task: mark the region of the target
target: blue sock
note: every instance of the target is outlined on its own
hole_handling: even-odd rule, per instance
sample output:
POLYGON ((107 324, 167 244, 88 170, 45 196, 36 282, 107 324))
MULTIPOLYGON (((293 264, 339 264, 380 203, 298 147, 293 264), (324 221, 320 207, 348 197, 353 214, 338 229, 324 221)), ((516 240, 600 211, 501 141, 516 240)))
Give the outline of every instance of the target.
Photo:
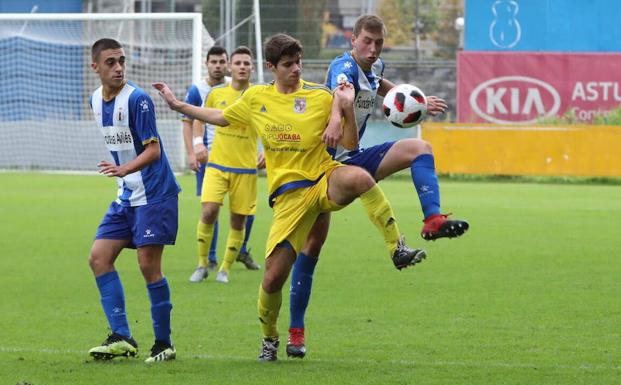
POLYGON ((433 154, 424 154, 415 158, 411 164, 411 174, 414 185, 419 197, 421 207, 425 217, 426 218, 431 215, 440 213, 440 195, 438 181, 435 170, 434 159, 433 154))
POLYGON ((148 292, 151 304, 151 313, 155 337, 156 340, 163 341, 171 344, 170 333, 171 335, 170 324, 170 316, 172 308, 172 305, 170 301, 170 292, 168 283, 165 277, 161 280, 147 285, 148 292))
POLYGON ((245 235, 244 239, 240 252, 243 253, 247 253, 247 244, 253 224, 255 216, 254 215, 250 215, 246 217, 245 235))
POLYGON ((290 301, 290 328, 304 328, 304 318, 310 297, 312 286, 313 275, 318 258, 310 257, 301 252, 297 257, 292 269, 291 278, 290 301))
POLYGON ((208 256, 208 260, 211 262, 217 263, 217 256, 216 258, 217 250, 218 226, 218 222, 217 220, 214 224, 214 230, 208 256))
POLYGON ((122 284, 117 271, 111 271, 95 278, 100 293, 101 303, 105 314, 112 332, 130 338, 131 334, 126 317, 124 293, 122 284))

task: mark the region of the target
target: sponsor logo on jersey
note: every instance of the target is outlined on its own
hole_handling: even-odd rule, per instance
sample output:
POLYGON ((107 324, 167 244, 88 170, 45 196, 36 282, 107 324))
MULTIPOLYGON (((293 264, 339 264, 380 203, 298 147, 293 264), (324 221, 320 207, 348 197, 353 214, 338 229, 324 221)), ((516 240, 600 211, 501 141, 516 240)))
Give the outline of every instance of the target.
POLYGON ((299 133, 291 132, 293 130, 293 126, 289 123, 284 123, 282 124, 266 124, 264 128, 265 132, 265 138, 269 140, 280 142, 301 142, 301 136, 299 133))

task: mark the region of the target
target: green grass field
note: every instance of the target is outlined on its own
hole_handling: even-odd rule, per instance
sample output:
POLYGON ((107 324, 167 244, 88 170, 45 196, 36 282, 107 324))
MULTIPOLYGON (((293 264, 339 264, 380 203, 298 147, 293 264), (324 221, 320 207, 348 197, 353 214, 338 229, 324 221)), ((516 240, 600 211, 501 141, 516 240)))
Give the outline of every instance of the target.
MULTIPOLYGON (((257 363, 260 335, 256 312, 257 289, 263 272, 248 271, 236 263, 229 285, 216 284, 212 275, 202 284, 190 284, 187 280, 195 266, 195 226, 199 211, 193 176, 181 176, 180 225, 176 246, 165 249, 164 270, 171 285, 173 305, 173 338, 179 355, 176 361, 149 367, 142 362, 153 341, 147 293, 133 252, 125 251, 116 263, 125 287, 130 325, 141 350, 141 358, 102 363, 89 360, 86 351, 106 338, 107 326, 87 259, 94 231, 115 192, 115 182, 100 176, 4 173, 0 175, 0 294, 0 384, 289 384, 516 384, 587 384, 610 385, 621 383, 621 231, 618 222, 621 215, 621 186, 466 182, 442 181, 443 210, 470 221, 472 230, 461 239, 424 243, 429 259, 412 269, 395 271, 380 238, 357 202, 333 216, 331 232, 316 273, 314 291, 307 320, 307 356, 303 361, 286 359, 282 345, 279 363, 257 363)), ((422 246, 420 207, 408 180, 393 180, 380 184, 393 204, 401 228, 411 245, 422 246)), ((261 261, 271 213, 266 204, 265 179, 260 179, 260 204, 251 242, 255 258, 261 261)), ((284 340, 288 323, 288 293, 286 289, 279 326, 284 340)), ((220 250, 226 235, 221 233, 220 250)))

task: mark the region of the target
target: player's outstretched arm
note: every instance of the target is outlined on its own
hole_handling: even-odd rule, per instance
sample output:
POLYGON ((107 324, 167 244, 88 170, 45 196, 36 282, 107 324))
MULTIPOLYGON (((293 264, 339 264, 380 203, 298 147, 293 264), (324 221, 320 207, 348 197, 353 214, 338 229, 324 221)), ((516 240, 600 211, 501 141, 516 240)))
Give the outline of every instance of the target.
POLYGON ((205 122, 223 127, 229 125, 229 122, 223 116, 222 110, 211 108, 205 108, 192 105, 181 101, 177 99, 171 89, 163 82, 155 82, 151 85, 158 90, 161 96, 171 109, 182 113, 195 119, 199 119, 205 122))
POLYGON ((143 152, 135 158, 128 162, 117 166, 116 164, 106 161, 100 161, 97 166, 100 168, 99 173, 103 174, 110 177, 122 177, 140 170, 149 164, 159 159, 161 155, 160 143, 156 140, 146 144, 143 152))

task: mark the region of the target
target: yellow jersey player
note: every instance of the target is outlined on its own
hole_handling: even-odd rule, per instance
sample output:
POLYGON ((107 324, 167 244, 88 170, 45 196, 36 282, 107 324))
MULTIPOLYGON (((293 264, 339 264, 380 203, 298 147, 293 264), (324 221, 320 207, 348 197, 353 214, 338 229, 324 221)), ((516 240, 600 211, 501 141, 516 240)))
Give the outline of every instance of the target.
POLYGON ((285 34, 278 34, 269 38, 264 47, 267 66, 276 79, 272 84, 252 86, 232 105, 222 111, 215 109, 200 109, 177 100, 171 90, 164 83, 153 83, 172 109, 218 125, 236 124, 249 125, 260 134, 265 152, 270 204, 273 209, 273 218, 266 246, 266 268, 259 290, 258 311, 263 337, 259 361, 276 361, 279 343, 277 321, 282 299, 282 289, 297 255, 303 246, 314 222, 320 213, 339 210, 359 197, 368 216, 383 236, 395 266, 401 268, 415 264, 425 257, 424 250, 407 248, 400 235, 392 209, 382 192, 368 172, 359 167, 342 165, 328 154, 326 143, 332 140, 325 134, 334 131, 334 126, 341 124, 340 115, 345 117, 340 144, 352 148, 358 145, 356 123, 351 113, 354 96, 353 86, 345 84, 334 91, 334 95, 324 86, 307 82, 301 79, 302 46, 299 41, 285 34))
MULTIPOLYGON (((248 216, 256 214, 257 157, 257 133, 247 125, 232 124, 227 126, 216 126, 213 143, 209 155, 202 187, 201 200, 202 207, 201 218, 197 227, 198 247, 199 256, 206 256, 214 235, 214 228, 224 197, 228 192, 231 216, 229 232, 223 261, 217 274, 216 281, 228 284, 230 267, 238 255, 244 240, 244 228, 248 216)), ((230 83, 213 87, 205 102, 205 107, 222 110, 235 102, 248 87, 253 68, 252 53, 249 48, 241 46, 231 53, 229 67, 232 79, 230 83)), ((204 127, 204 121, 194 119, 194 133, 204 127)))

